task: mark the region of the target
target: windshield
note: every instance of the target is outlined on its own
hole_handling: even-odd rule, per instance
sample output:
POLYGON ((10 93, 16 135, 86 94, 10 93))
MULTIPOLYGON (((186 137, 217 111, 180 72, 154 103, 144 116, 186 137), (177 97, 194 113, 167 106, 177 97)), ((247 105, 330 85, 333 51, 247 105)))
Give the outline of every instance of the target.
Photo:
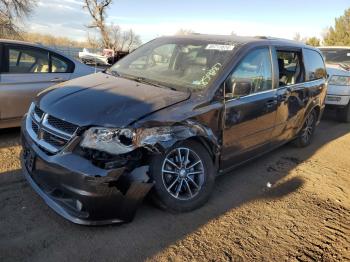
POLYGON ((349 64, 350 66, 350 49, 321 49, 321 51, 325 57, 326 62, 329 63, 342 63, 349 64))
POLYGON ((179 90, 189 90, 194 92, 206 89, 217 76, 229 59, 234 49, 233 43, 226 43, 189 39, 165 38, 159 38, 148 43, 139 48, 112 66, 110 72, 122 77, 134 79, 138 81, 143 81, 150 84, 155 84, 179 90))

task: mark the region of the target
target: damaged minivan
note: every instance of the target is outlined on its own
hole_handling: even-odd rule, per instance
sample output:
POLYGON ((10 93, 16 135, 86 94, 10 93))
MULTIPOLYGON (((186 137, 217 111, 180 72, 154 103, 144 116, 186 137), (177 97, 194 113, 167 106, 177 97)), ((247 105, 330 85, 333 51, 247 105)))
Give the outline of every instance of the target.
POLYGON ((301 148, 310 144, 323 111, 326 92, 326 72, 323 58, 318 50, 300 43, 284 40, 264 37, 250 38, 231 36, 190 35, 158 38, 142 46, 105 71, 66 82, 50 88, 39 94, 32 104, 22 123, 22 167, 25 177, 38 194, 59 214, 76 224, 95 225, 131 221, 140 202, 149 194, 159 207, 174 212, 186 212, 200 207, 208 201, 217 175, 226 173, 237 166, 290 141, 301 148))

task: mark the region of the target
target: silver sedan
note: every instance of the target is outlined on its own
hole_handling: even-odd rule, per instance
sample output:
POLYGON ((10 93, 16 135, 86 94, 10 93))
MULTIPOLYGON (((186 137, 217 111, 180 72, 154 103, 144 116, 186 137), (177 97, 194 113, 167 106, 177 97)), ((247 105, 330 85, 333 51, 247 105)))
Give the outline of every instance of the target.
POLYGON ((0 128, 15 127, 20 125, 21 118, 27 111, 32 100, 40 91, 58 83, 89 74, 94 73, 95 69, 89 66, 83 64, 56 51, 50 49, 38 44, 0 39, 0 119, 0 128))

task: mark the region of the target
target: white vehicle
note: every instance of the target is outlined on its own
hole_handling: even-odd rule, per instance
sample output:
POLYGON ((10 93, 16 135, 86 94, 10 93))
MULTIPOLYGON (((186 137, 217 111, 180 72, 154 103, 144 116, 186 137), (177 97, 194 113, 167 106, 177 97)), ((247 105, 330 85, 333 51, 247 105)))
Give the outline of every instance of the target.
POLYGON ((90 74, 95 72, 94 68, 83 64, 78 61, 68 57, 61 53, 38 44, 29 43, 25 42, 0 39, 0 128, 4 128, 20 126, 21 119, 27 111, 32 100, 39 92, 53 85, 75 78, 90 74))
POLYGON ((350 122, 350 58, 350 47, 320 47, 319 48, 325 57, 328 76, 328 88, 326 100, 326 107, 331 108, 335 108, 337 111, 337 115, 340 121, 346 122, 350 122))
POLYGON ((94 53, 89 52, 85 47, 82 52, 79 52, 79 57, 83 63, 91 64, 104 65, 109 65, 107 56, 101 55, 94 53))

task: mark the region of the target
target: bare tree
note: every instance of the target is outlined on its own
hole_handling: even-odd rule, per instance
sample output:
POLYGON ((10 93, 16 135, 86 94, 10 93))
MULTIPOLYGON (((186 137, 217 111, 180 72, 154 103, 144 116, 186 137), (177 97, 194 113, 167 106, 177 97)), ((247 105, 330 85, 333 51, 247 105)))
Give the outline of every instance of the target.
POLYGON ((307 38, 300 36, 302 35, 298 32, 296 33, 295 34, 293 38, 294 41, 305 43, 307 40, 307 38))
MULTIPOLYGON (((87 9, 92 18, 92 23, 87 27, 99 30, 101 37, 101 42, 100 47, 105 48, 112 49, 116 51, 120 50, 129 51, 141 44, 140 37, 132 30, 126 31, 122 31, 119 25, 115 25, 113 24, 109 25, 106 21, 107 14, 106 13, 106 9, 109 7, 113 0, 84 0, 85 2, 84 8, 87 9)), ((90 36, 92 35, 88 35, 89 41, 91 45, 95 45, 97 41, 90 36)))
POLYGON ((36 3, 36 0, 0 0, 0 38, 21 38, 19 33, 20 29, 19 23, 23 21, 23 19, 29 15, 36 3))
POLYGON ((135 32, 131 29, 130 29, 127 34, 128 36, 128 40, 127 51, 129 51, 129 52, 141 44, 141 40, 139 36, 135 34, 135 32))
POLYGON ((190 35, 196 33, 191 29, 182 29, 182 28, 178 30, 175 34, 176 35, 180 35, 178 36, 185 35, 190 35))
POLYGON ((134 31, 131 29, 127 31, 123 31, 120 38, 120 44, 118 50, 127 51, 129 52, 138 47, 142 42, 139 35, 136 35, 134 31))
POLYGON ((121 49, 120 45, 121 43, 121 38, 122 30, 120 26, 112 24, 109 28, 111 40, 113 47, 114 50, 116 51, 121 49))
POLYGON ((112 2, 112 0, 84 0, 85 2, 84 8, 86 8, 91 16, 93 21, 92 22, 88 27, 97 29, 100 31, 103 44, 104 48, 112 48, 109 33, 108 27, 106 24, 106 9, 112 2))
POLYGON ((89 33, 88 33, 87 37, 87 41, 89 45, 89 47, 94 48, 94 49, 101 48, 101 44, 99 40, 96 36, 89 33))

